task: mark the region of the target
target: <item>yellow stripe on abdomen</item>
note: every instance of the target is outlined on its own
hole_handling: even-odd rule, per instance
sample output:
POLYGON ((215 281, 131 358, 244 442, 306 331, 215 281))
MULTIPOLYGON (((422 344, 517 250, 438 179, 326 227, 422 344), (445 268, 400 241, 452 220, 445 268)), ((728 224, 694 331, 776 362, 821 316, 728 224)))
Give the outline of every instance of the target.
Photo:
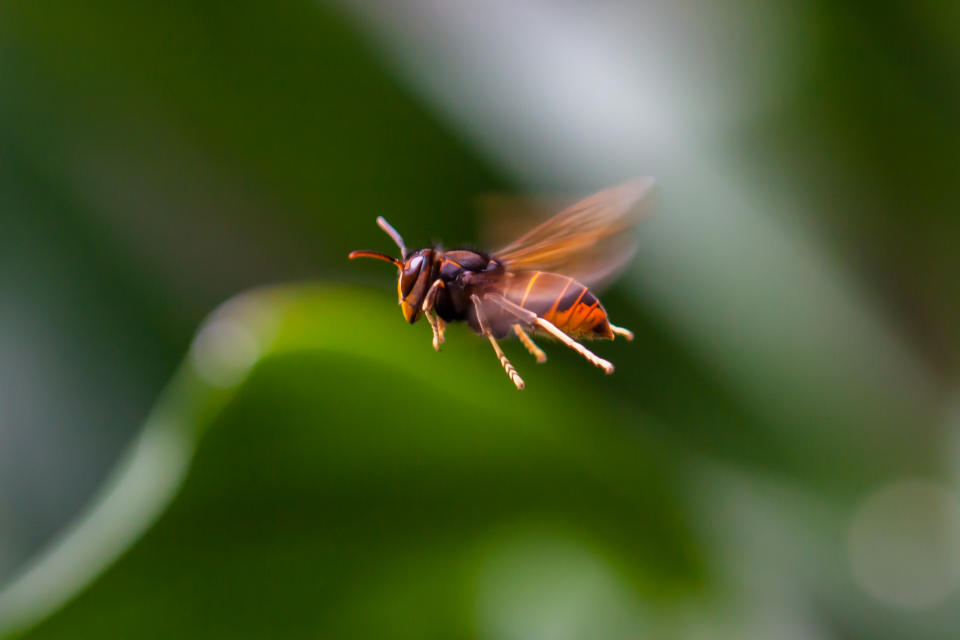
POLYGON ((505 287, 504 294, 509 300, 549 321, 562 331, 574 337, 611 337, 606 314, 598 299, 582 284, 567 276, 548 272, 533 271, 516 273, 508 281, 505 287))

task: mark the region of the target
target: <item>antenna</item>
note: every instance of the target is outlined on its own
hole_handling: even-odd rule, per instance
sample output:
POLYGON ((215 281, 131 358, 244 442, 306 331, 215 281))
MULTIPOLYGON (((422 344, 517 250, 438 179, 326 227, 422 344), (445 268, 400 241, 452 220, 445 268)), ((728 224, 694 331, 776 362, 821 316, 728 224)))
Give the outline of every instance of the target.
POLYGON ((396 266, 401 269, 403 268, 403 262, 386 254, 378 252, 362 250, 351 252, 348 256, 349 259, 364 258, 372 258, 392 263, 396 266))
POLYGON ((389 235, 401 250, 401 258, 405 261, 408 253, 402 237, 382 216, 378 216, 377 221, 378 226, 389 235))

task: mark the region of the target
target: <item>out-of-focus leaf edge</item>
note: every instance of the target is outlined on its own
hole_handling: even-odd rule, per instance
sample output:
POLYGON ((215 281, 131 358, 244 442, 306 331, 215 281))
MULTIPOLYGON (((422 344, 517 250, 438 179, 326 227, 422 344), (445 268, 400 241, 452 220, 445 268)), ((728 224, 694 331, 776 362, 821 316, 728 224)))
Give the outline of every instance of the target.
MULTIPOLYGON (((399 313, 391 313, 391 301, 381 293, 314 283, 264 287, 240 295, 223 304, 203 323, 188 354, 135 438, 98 494, 80 516, 32 562, 0 590, 0 637, 16 636, 36 625, 78 595, 131 547, 162 514, 180 490, 200 437, 234 396, 256 363, 281 354, 305 350, 318 350, 358 357, 370 362, 389 359, 391 368, 401 367, 407 384, 435 385, 435 369, 423 365, 427 357, 437 357, 429 346, 429 331, 403 331, 399 313)), ((501 375, 475 377, 476 365, 494 369, 496 362, 477 348, 467 346, 442 363, 448 375, 472 380, 471 385, 450 385, 443 390, 450 401, 469 405, 493 394, 516 393, 501 375)), ((562 398, 561 390, 543 390, 547 397, 562 398)), ((533 412, 544 405, 543 397, 528 409, 533 412)))
POLYGON ((371 310, 364 322, 371 325, 384 324, 382 296, 321 284, 295 284, 256 289, 229 300, 209 316, 197 333, 199 337, 224 325, 247 332, 257 346, 256 359, 243 364, 245 370, 221 373, 234 376, 228 385, 204 375, 197 340, 160 397, 134 441, 129 446, 102 487, 79 516, 10 581, 0 589, 0 636, 6 637, 26 630, 52 613, 89 585, 146 531, 174 498, 187 472, 196 443, 203 430, 228 402, 256 361, 285 352, 316 348, 362 354, 369 358, 389 357, 383 353, 369 352, 380 345, 367 335, 342 323, 342 309, 350 308, 352 318, 371 310))

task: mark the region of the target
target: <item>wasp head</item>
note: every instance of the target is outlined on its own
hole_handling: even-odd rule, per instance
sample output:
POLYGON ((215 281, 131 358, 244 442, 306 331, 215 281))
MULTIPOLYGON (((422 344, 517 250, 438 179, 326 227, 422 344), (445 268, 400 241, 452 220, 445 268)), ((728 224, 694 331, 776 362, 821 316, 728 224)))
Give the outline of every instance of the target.
POLYGON ((422 249, 412 254, 405 260, 398 279, 398 295, 403 315, 407 322, 413 323, 417 320, 424 299, 431 285, 434 253, 433 249, 422 249))
POLYGON ((377 217, 377 223, 395 242, 401 250, 401 259, 394 258, 386 254, 369 251, 354 251, 349 254, 350 259, 366 257, 393 263, 399 269, 398 284, 398 295, 403 315, 406 321, 412 324, 417 320, 425 297, 430 286, 434 260, 434 249, 423 249, 413 252, 407 250, 400 234, 382 217, 377 217))

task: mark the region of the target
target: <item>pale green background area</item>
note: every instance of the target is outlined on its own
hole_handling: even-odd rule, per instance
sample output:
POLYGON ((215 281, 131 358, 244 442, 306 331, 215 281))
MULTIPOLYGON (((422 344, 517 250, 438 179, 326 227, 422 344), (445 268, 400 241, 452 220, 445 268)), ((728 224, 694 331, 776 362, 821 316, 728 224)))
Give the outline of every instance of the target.
MULTIPOLYGON (((523 191, 529 183, 430 101, 350 9, 316 3, 88 3, 83 7, 3 1, 0 8, 0 593, 0 630, 36 637, 770 638, 951 638, 958 627, 957 375, 960 88, 956 11, 931 3, 893 11, 824 1, 788 17, 792 63, 773 100, 733 75, 712 79, 755 108, 721 128, 693 172, 688 149, 652 149, 642 172, 661 178, 661 210, 640 233, 640 254, 633 268, 602 298, 616 323, 635 330, 638 340, 594 345, 618 370, 610 379, 553 343, 547 364, 537 366, 515 342, 504 346, 528 384, 517 394, 485 342, 454 326, 441 353, 433 353, 427 326, 406 327, 395 303, 394 273, 382 263, 347 263, 348 250, 392 248, 372 220, 382 213, 411 244, 477 242, 484 226, 472 203, 482 193, 523 191), (735 213, 720 207, 706 227, 690 215, 728 184, 716 178, 734 166, 771 208, 751 212, 783 242, 751 247, 735 256, 753 270, 730 270, 723 243, 735 213)), ((751 22, 758 7, 734 1, 721 25, 693 12, 688 37, 751 22)), ((549 187, 582 194, 607 184, 558 176, 549 187)), ((744 39, 745 60, 764 56, 744 39)))

